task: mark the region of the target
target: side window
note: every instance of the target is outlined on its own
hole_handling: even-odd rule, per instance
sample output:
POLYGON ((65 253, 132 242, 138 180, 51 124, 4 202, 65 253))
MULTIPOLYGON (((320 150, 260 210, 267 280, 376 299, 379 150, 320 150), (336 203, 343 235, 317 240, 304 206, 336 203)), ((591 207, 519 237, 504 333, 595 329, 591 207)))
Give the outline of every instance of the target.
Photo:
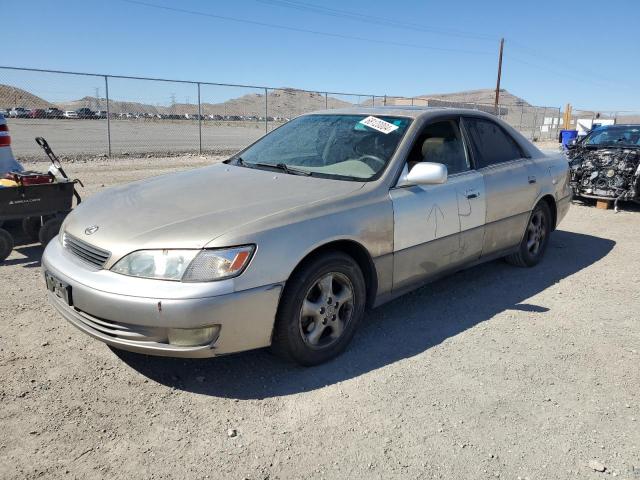
POLYGON ((418 137, 410 153, 407 161, 409 170, 418 163, 423 162, 432 162, 446 164, 449 174, 453 174, 463 172, 470 169, 470 165, 459 126, 458 120, 448 120, 433 123, 426 126, 418 137))
POLYGON ((471 141, 473 145, 477 169, 491 165, 502 163, 521 158, 523 155, 520 149, 514 140, 497 124, 489 120, 477 118, 466 117, 464 120, 466 127, 471 137, 471 141))

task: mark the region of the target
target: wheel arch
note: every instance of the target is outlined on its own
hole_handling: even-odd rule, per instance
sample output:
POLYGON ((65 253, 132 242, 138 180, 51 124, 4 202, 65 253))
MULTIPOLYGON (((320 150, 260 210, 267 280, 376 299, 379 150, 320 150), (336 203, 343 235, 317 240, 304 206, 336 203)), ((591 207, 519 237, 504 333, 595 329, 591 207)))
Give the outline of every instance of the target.
POLYGON ((555 199, 551 194, 547 194, 542 196, 536 205, 541 202, 545 202, 548 206, 552 216, 552 231, 555 230, 557 223, 557 207, 555 199))
POLYGON ((366 292, 366 307, 368 308, 373 306, 377 294, 378 286, 378 279, 377 270, 370 254, 366 248, 357 241, 345 239, 331 241, 315 248, 309 252, 300 260, 291 273, 289 277, 306 264, 313 259, 327 252, 341 252, 350 256, 358 265, 362 271, 365 282, 366 292))

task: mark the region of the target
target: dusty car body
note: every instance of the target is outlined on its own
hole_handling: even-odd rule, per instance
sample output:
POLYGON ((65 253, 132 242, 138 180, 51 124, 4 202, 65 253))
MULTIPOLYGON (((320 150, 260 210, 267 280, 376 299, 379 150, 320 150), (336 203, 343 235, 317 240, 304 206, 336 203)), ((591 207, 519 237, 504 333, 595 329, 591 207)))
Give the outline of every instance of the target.
POLYGON ((550 233, 569 209, 568 165, 563 156, 546 156, 508 125, 490 115, 474 110, 401 108, 359 108, 318 112, 293 119, 224 163, 136 182, 94 195, 66 218, 57 241, 49 243, 42 260, 51 302, 66 319, 85 333, 114 347, 149 354, 189 357, 207 357, 269 346, 305 365, 320 363, 344 350, 363 311, 381 304, 442 275, 487 260, 508 256, 516 265, 531 266, 540 260, 550 233), (138 278, 132 265, 175 261, 174 251, 213 255, 214 263, 236 273, 211 281, 190 281, 191 263, 181 279, 138 278), (287 160, 287 164, 259 164, 261 158, 287 159, 288 150, 304 151, 305 159, 287 160), (316 149, 298 139, 318 123, 316 149), (326 163, 349 145, 346 161, 326 163), (134 252, 152 252, 148 258, 130 257, 134 252))
POLYGON ((569 161, 571 173, 571 186, 575 196, 579 197, 609 200, 614 200, 616 204, 620 201, 629 201, 640 202, 640 125, 613 125, 600 127, 593 130, 581 140, 572 145, 567 154, 569 161))

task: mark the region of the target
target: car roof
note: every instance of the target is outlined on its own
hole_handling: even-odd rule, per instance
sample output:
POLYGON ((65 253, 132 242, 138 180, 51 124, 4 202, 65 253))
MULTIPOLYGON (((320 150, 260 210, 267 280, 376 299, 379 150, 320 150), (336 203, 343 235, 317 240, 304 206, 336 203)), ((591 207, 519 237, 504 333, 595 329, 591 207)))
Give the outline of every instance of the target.
POLYGON ((402 117, 415 118, 438 113, 446 113, 454 115, 479 115, 491 118, 496 118, 491 115, 482 111, 478 110, 462 108, 440 107, 401 106, 381 106, 377 107, 359 106, 337 109, 330 109, 311 112, 309 114, 313 115, 320 114, 345 115, 361 115, 363 114, 375 116, 398 116, 402 117))

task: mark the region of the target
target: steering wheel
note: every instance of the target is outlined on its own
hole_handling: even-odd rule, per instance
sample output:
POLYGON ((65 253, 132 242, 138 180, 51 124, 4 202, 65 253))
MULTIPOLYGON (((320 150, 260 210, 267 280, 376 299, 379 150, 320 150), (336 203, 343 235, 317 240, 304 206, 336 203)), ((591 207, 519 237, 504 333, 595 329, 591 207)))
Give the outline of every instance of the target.
POLYGON ((382 159, 374 155, 369 154, 365 154, 358 158, 357 160, 362 162, 366 164, 374 170, 376 171, 385 166, 386 162, 382 159))

